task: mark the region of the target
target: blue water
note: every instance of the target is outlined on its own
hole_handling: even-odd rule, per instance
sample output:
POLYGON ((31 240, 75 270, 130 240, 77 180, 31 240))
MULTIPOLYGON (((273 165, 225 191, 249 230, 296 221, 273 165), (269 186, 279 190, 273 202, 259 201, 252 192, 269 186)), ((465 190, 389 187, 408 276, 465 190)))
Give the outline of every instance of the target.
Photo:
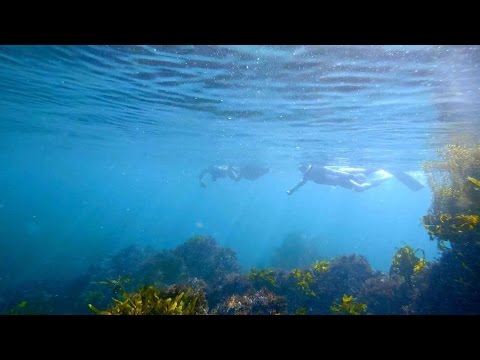
POLYGON ((0 46, 0 280, 4 285, 31 279, 72 278, 103 257, 130 244, 152 245, 158 248, 172 248, 195 234, 213 235, 219 243, 235 250, 243 267, 267 266, 272 253, 292 231, 314 240, 324 258, 353 253, 365 255, 375 269, 387 271, 396 248, 406 244, 424 249, 428 260, 438 256, 435 242, 430 241, 421 221, 430 206, 431 195, 429 187, 414 193, 394 179, 361 194, 331 186, 309 183, 290 197, 285 192, 300 180, 298 162, 316 162, 332 165, 399 168, 410 172, 423 182, 422 163, 437 158, 436 150, 450 142, 478 142, 480 128, 477 118, 480 108, 480 46, 0 46), (255 162, 270 167, 270 173, 253 182, 221 179, 204 189, 198 184, 198 173, 210 164, 255 162))

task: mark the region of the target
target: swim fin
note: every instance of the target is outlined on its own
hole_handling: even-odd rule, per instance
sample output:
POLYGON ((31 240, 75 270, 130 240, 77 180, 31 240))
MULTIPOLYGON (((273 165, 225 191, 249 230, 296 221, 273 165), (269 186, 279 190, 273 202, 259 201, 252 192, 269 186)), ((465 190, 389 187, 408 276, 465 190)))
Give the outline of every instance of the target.
POLYGON ((417 191, 422 189, 423 187, 424 189, 424 185, 410 175, 406 174, 405 172, 399 171, 388 171, 392 174, 401 182, 406 186, 413 191, 417 191))

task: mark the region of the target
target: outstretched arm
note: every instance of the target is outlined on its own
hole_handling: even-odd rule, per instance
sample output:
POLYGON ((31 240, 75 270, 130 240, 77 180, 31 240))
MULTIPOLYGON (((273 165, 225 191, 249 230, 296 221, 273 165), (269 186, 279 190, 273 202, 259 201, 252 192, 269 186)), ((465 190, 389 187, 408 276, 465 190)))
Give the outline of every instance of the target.
POLYGON ((239 181, 241 178, 240 169, 236 167, 229 167, 228 172, 227 172, 229 177, 233 180, 235 181, 239 181))
POLYGON ((296 186, 286 192, 288 193, 286 194, 290 195, 294 193, 296 191, 308 181, 304 179, 302 179, 296 186))
POLYGON ((360 184, 353 180, 349 180, 350 184, 353 185, 353 189, 356 191, 361 192, 366 190, 372 187, 374 185, 372 184, 367 182, 360 184))

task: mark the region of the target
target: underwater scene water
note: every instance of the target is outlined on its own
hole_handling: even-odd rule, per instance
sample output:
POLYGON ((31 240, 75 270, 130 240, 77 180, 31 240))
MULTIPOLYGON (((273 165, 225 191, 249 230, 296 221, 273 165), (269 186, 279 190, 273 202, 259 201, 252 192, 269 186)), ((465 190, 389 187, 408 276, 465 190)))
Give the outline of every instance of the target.
POLYGON ((480 314, 480 128, 477 117, 480 112, 480 46, 470 46, 72 46, 0 46, 0 313, 7 314, 480 314))

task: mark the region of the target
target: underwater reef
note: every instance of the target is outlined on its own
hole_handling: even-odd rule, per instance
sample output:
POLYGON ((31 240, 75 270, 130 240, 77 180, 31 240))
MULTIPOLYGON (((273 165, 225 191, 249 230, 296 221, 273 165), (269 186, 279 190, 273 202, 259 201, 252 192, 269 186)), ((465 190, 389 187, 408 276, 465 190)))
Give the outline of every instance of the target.
POLYGON ((442 257, 429 263, 423 251, 406 245, 398 248, 392 257, 389 273, 373 270, 365 257, 353 254, 324 259, 309 239, 297 234, 290 234, 273 254, 270 268, 241 269, 234 251, 219 245, 212 237, 195 236, 173 249, 161 250, 131 246, 115 253, 90 267, 86 273, 70 281, 32 281, 0 293, 0 313, 14 315, 33 314, 162 315, 344 315, 480 314, 480 146, 472 147, 452 145, 440 151, 440 160, 426 163, 424 169, 434 197, 429 210, 422 220, 432 242, 436 240, 442 257))
POLYGON ((119 251, 101 262, 90 267, 87 273, 70 282, 36 282, 25 284, 16 290, 3 295, 2 313, 15 315, 28 314, 87 314, 110 315, 197 315, 212 314, 225 315, 342 314, 354 315, 367 314, 398 314, 413 313, 417 278, 422 277, 428 266, 423 266, 420 271, 415 270, 424 260, 408 247, 401 248, 393 258, 390 274, 384 274, 373 270, 365 258, 357 255, 342 256, 329 260, 317 260, 308 267, 292 269, 255 269, 242 273, 234 251, 219 246, 212 237, 193 237, 173 250, 157 250, 132 247, 119 251))
POLYGON ((305 234, 297 233, 289 233, 283 240, 279 247, 275 249, 271 258, 270 261, 271 266, 275 268, 285 269, 289 270, 295 268, 307 266, 309 265, 319 258, 321 254, 319 250, 315 239, 308 238, 305 234))
POLYGON ((358 255, 341 256, 328 260, 317 260, 309 266, 290 270, 277 268, 253 269, 241 273, 234 251, 219 246, 213 238, 195 236, 173 250, 157 250, 132 247, 119 251, 101 262, 90 267, 87 273, 69 282, 31 282, 2 295, 1 313, 14 315, 31 314, 158 315, 280 315, 284 314, 309 315, 418 314, 478 313, 478 307, 472 307, 471 301, 474 297, 471 287, 456 281, 457 272, 462 272, 463 268, 451 251, 446 253, 439 262, 431 263, 426 262, 422 251, 406 246, 399 248, 393 256, 389 274, 373 270, 365 258, 358 255), (208 256, 192 257, 197 252, 208 256))

